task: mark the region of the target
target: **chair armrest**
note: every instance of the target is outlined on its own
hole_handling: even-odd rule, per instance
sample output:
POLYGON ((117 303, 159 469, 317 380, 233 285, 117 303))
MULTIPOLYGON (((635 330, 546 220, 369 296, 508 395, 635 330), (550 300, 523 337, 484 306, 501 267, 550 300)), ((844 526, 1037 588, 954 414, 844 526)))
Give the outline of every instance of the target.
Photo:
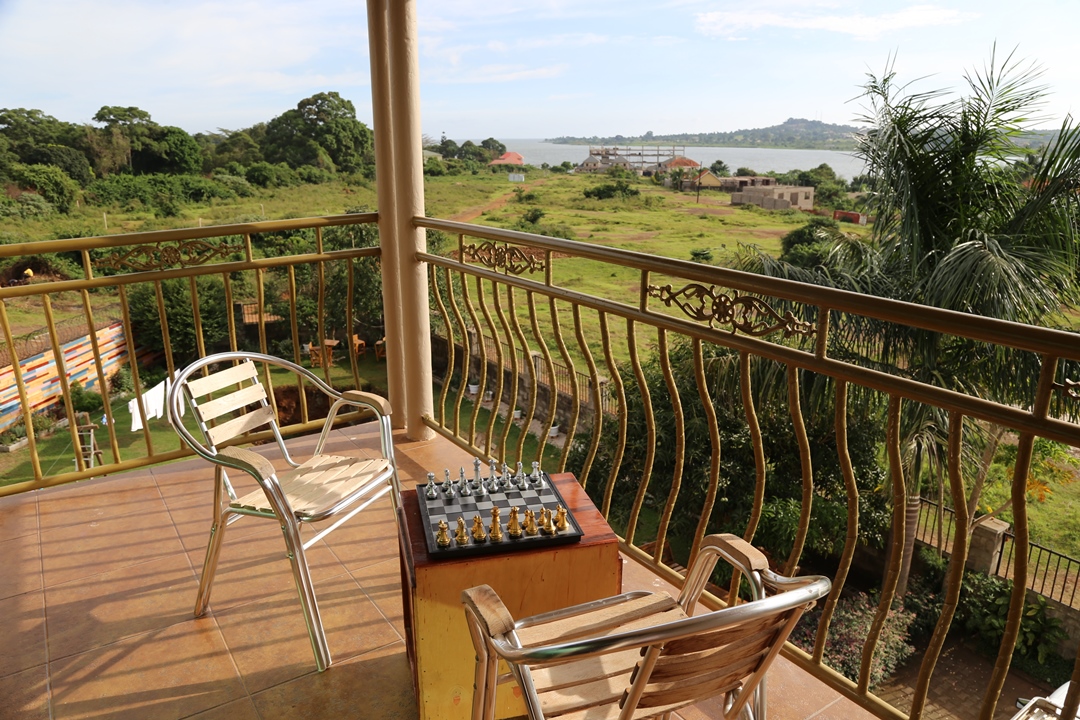
POLYGON ((342 393, 343 399, 351 404, 360 404, 372 407, 383 416, 390 416, 392 413, 392 407, 387 399, 373 393, 354 390, 347 390, 342 393))
POLYGON ((762 552, 737 535, 726 533, 711 535, 704 539, 702 547, 715 547, 722 551, 721 554, 737 565, 741 565, 741 571, 761 571, 769 568, 768 559, 762 552))
POLYGON ((267 480, 274 476, 276 471, 273 465, 268 459, 257 453, 247 449, 231 446, 218 449, 218 457, 223 458, 222 463, 247 472, 259 480, 267 480))
POLYGON ((687 573, 679 601, 687 612, 691 613, 712 573, 717 560, 723 556, 735 569, 745 574, 753 587, 754 598, 758 599, 763 596, 760 573, 769 569, 768 560, 764 554, 737 535, 726 533, 709 535, 704 539, 693 565, 687 573))
POLYGON ((462 591, 461 597, 463 603, 474 615, 483 633, 489 638, 502 635, 514 629, 514 620, 495 591, 487 585, 482 585, 462 591))

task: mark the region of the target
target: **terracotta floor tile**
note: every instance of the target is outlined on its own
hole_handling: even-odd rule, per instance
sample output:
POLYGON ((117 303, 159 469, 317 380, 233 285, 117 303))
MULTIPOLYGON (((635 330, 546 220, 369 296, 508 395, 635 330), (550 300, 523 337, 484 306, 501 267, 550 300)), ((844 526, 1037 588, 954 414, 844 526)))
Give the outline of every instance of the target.
POLYGON ((37 501, 37 494, 33 492, 27 492, 18 495, 0 498, 0 542, 6 541, 28 535, 36 534, 38 530, 37 501))
POLYGON ((148 720, 182 718, 244 697, 245 691, 215 623, 211 619, 193 620, 49 663, 52 683, 54 717, 58 720, 73 718, 107 717, 115 719, 148 720))
POLYGON ((183 547, 163 504, 159 510, 140 514, 102 519, 91 519, 84 522, 41 532, 44 583, 47 587, 141 563, 183 552, 183 547))
MULTIPOLYGON (((213 584, 211 596, 211 608, 216 612, 283 593, 291 593, 295 599, 296 588, 291 564, 286 555, 286 547, 281 531, 271 522, 254 518, 246 518, 226 531, 213 584), (262 529, 243 535, 234 535, 233 531, 246 522, 262 529)), ((337 557, 324 545, 317 543, 306 551, 308 566, 316 586, 333 578, 347 574, 347 569, 337 557)), ((205 544, 209 538, 208 533, 202 546, 188 553, 197 578, 201 578, 205 556, 205 544)))
POLYGON ((0 542, 0 558, 3 558, 3 572, 0 572, 0 599, 41 589, 42 585, 42 576, 40 552, 40 540, 36 533, 0 542))
POLYGON ((253 698, 262 720, 291 720, 298 717, 368 720, 414 720, 418 717, 408 661, 402 644, 398 643, 334 665, 323 673, 313 673, 254 695, 253 698))
MULTIPOLYGON (((397 525, 389 496, 384 496, 326 537, 323 542, 341 561, 348 570, 353 571, 368 565, 376 564, 399 557, 399 543, 397 537, 397 525)), ((322 524, 314 524, 313 528, 318 529, 322 524)))
POLYGON ((45 651, 45 606, 42 591, 23 594, 0 600, 0 617, 3 623, 3 640, 0 644, 0 677, 15 674, 32 667, 44 665, 47 659, 45 651))
POLYGON ((147 469, 109 478, 96 478, 71 485, 43 490, 39 496, 39 516, 42 531, 82 525, 86 522, 153 512, 163 507, 161 496, 152 475, 147 469))
POLYGON ((45 596, 50 615, 48 644, 51 658, 55 659, 83 652, 135 635, 162 628, 191 619, 197 590, 197 581, 187 557, 182 553, 47 588, 45 596))
POLYGON ((191 716, 185 720, 261 720, 250 696, 243 699, 231 702, 191 716))
POLYGON ((49 712, 47 667, 43 664, 12 675, 0 676, 0 720, 52 720, 49 712))
MULTIPOLYGON (((214 614, 250 693, 254 693, 308 673, 316 672, 314 658, 296 591, 283 594, 214 614)), ((400 637, 350 576, 346 575, 324 583, 316 583, 316 594, 332 657, 335 663, 399 641, 400 637)))
POLYGON ((405 638, 400 569, 399 561, 395 558, 378 564, 365 566, 351 573, 369 598, 373 601, 382 613, 392 624, 401 637, 405 638))

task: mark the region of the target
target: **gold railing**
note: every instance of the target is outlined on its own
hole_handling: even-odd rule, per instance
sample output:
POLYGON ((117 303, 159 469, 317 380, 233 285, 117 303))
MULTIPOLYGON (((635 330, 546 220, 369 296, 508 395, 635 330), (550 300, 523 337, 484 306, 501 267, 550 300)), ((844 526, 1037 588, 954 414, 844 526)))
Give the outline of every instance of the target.
MULTIPOLYGON (((42 397, 30 394, 18 351, 27 345, 15 341, 7 308, 12 301, 30 298, 32 307, 41 309, 40 324, 47 329, 43 363, 55 363, 73 448, 80 448, 62 346, 68 339, 55 311, 58 297, 79 307, 77 316, 91 329, 106 306, 111 314, 119 304, 128 356, 147 344, 147 330, 133 322, 130 295, 140 293, 157 311, 154 326, 168 378, 178 369, 174 358, 181 354, 203 356, 220 350, 269 352, 266 322, 257 323, 257 338, 238 327, 235 306, 252 298, 237 296, 241 292, 253 294, 260 319, 274 316, 272 307, 288 307, 288 313, 276 316, 289 327, 281 333, 291 346, 292 359, 300 364, 302 339, 321 343, 333 329, 344 347, 349 347, 354 320, 355 265, 359 258, 380 256, 379 246, 326 248, 323 229, 373 224, 378 218, 374 212, 305 219, 264 222, 6 245, 0 247, 0 257, 25 257, 53 253, 75 254, 81 262, 82 278, 38 282, 0 289, 0 324, 24 419, 29 418, 42 397), (190 316, 183 318, 167 314, 166 287, 180 280, 190 303, 190 316), (286 245, 269 249, 265 238, 307 233, 301 253, 286 245), (315 303, 315 326, 300 327, 297 301, 300 296, 315 303), (208 276, 220 278, 223 292, 207 298, 197 281, 208 276), (191 347, 178 347, 169 332, 179 324, 189 325, 191 347), (327 303, 345 306, 332 328, 327 321, 327 303), (218 324, 217 343, 208 342, 205 322, 212 316, 218 324), (328 273, 341 280, 328 295, 328 273), (276 296, 267 298, 267 280, 271 280, 276 296)), ((6 477, 0 487, 1 496, 135 468, 193 454, 177 442, 167 449, 153 442, 143 401, 135 404, 142 421, 142 442, 123 450, 118 444, 116 427, 122 421, 105 401, 101 464, 92 467, 73 449, 76 468, 53 474, 40 463, 33 424, 25 421, 31 469, 28 477, 6 477)), ((310 417, 302 382, 298 385, 299 421, 282 430, 289 434, 303 433, 319 425, 310 417)), ((94 362, 88 373, 98 391, 110 385, 95 334, 90 333, 94 362)), ((141 399, 146 389, 139 363, 129 362, 134 396, 141 399)), ((354 386, 359 386, 360 378, 354 353, 348 352, 354 386)), ((327 382, 333 382, 329 363, 322 363, 327 382)), ((250 441, 264 439, 252 434, 250 441)))
MULTIPOLYGON (((421 256, 431 267, 433 325, 446 339, 434 372, 443 379, 429 426, 468 450, 503 461, 525 460, 525 427, 559 424, 566 429, 566 444, 544 464, 552 470, 573 470, 623 539, 625 549, 677 583, 682 576, 665 565, 665 552, 679 541, 675 560, 689 567, 704 535, 738 498, 726 498, 717 403, 740 408, 753 453, 753 499, 740 532, 751 541, 761 525, 769 465, 759 414, 768 383, 785 404, 797 459, 793 473, 799 521, 789 549, 776 565, 793 573, 805 556, 814 504, 823 500, 807 425, 814 409, 803 409, 823 387, 829 392, 836 464, 842 477, 836 500, 848 509, 838 570, 810 653, 788 648, 791 659, 881 717, 920 717, 957 601, 969 542, 964 448, 981 428, 1000 425, 1020 436, 1011 493, 1016 542, 1015 587, 1000 655, 980 713, 991 718, 1003 686, 1023 611, 1028 535, 1026 486, 1035 438, 1043 437, 1080 448, 1080 426, 1076 425, 1080 345, 1073 333, 1028 326, 595 245, 435 219, 415 218, 417 225, 457 236, 456 254, 421 256), (943 610, 923 661, 909 716, 879 699, 870 690, 871 664, 901 576, 905 508, 912 485, 901 437, 902 413, 911 408, 926 409, 940 419, 942 480, 958 513, 943 610), (855 680, 847 679, 822 661, 831 621, 860 541, 860 508, 876 498, 860 496, 849 440, 861 429, 848 426, 855 407, 862 408, 854 422, 876 421, 881 427, 887 475, 877 501, 891 512, 891 546, 880 579, 881 595, 855 680), (1030 373, 1029 402, 1001 401, 921 378, 914 368, 877 362, 883 348, 852 349, 851 338, 869 322, 944 336, 969 344, 974 353, 1012 353, 1018 373, 1030 373), (556 362, 567 368, 573 387, 559 394, 550 383, 556 362), (600 387, 605 380, 618 408, 613 417, 601 411, 600 387), (694 528, 678 539, 672 530, 676 516, 694 528), (707 438, 709 448, 688 447, 690 437, 707 438), (514 407, 523 411, 519 429, 509 415, 514 407)), ((535 460, 545 452, 538 441, 535 460)))

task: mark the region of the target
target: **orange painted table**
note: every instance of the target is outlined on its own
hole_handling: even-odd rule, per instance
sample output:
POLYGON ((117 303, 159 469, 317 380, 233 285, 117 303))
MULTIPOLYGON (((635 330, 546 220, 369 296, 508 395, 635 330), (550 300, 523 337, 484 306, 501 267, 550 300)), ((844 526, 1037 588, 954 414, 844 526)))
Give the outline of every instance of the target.
MULTIPOLYGON (((402 551, 401 558, 404 614, 409 656, 412 665, 421 720, 469 720, 476 658, 460 599, 461 590, 487 583, 498 593, 515 619, 621 593, 622 569, 617 538, 572 474, 565 473, 551 476, 585 535, 577 543, 478 557, 433 560, 428 555, 416 493, 410 489, 403 493, 402 551)), ((499 719, 526 714, 515 683, 500 686, 497 705, 499 719)))

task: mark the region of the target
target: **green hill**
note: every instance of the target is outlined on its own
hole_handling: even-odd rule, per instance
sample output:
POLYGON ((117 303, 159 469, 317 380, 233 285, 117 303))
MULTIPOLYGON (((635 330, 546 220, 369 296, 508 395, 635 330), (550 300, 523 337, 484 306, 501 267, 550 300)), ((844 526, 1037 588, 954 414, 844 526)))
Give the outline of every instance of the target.
POLYGON ((643 136, 581 137, 564 136, 546 141, 559 144, 610 144, 671 144, 693 146, 752 147, 806 149, 855 150, 854 135, 861 130, 856 126, 832 124, 814 120, 791 118, 779 125, 765 128, 745 129, 728 132, 685 133, 665 135, 656 135, 650 131, 643 136))

